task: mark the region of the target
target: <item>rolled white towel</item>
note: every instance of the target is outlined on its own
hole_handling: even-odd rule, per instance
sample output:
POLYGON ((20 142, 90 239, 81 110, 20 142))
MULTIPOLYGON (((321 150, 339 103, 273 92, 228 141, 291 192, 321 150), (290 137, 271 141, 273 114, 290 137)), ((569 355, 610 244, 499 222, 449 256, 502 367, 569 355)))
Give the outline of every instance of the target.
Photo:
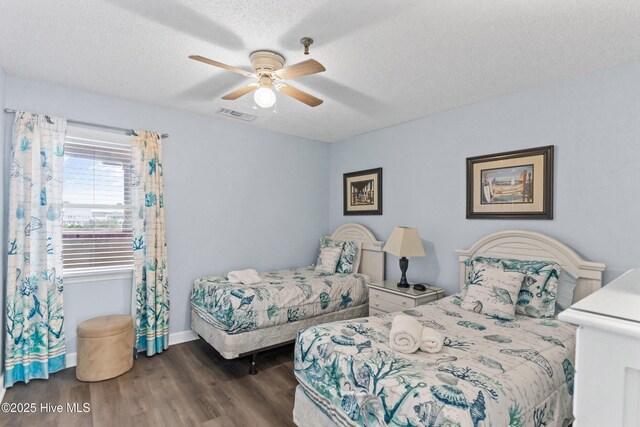
POLYGON ((248 285, 257 284, 263 281, 256 270, 252 269, 244 269, 246 270, 241 270, 229 272, 227 276, 229 282, 234 283, 240 283, 248 285))
POLYGON ((404 353, 414 353, 419 348, 421 341, 421 337, 423 326, 414 317, 405 315, 398 315, 393 318, 390 333, 390 343, 389 345, 392 350, 404 353))
POLYGON ((421 339, 420 350, 424 352, 432 353, 436 353, 440 352, 443 346, 444 342, 444 336, 439 332, 430 328, 426 327, 422 330, 421 339))

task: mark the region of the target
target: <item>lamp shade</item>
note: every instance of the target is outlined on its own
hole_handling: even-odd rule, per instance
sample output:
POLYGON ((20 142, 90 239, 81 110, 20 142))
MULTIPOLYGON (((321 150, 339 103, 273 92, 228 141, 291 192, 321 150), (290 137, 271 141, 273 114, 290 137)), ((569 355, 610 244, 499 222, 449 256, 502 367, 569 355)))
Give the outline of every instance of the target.
POLYGON ((409 227, 399 226, 394 228, 383 249, 384 251, 400 257, 418 257, 425 256, 425 252, 419 235, 417 229, 409 227))

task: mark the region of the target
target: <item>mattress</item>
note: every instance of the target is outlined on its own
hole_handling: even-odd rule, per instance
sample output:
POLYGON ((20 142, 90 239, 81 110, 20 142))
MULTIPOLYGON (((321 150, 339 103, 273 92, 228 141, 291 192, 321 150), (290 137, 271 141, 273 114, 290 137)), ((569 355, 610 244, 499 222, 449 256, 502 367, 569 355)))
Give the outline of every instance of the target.
POLYGON ((258 329, 240 334, 229 334, 214 327, 205 321, 196 313, 192 311, 191 320, 191 327, 196 333, 213 347, 226 359, 231 359, 263 349, 293 341, 296 337, 297 331, 318 324, 360 317, 366 317, 368 313, 368 303, 357 306, 307 319, 275 326, 258 329))
POLYGON ((360 274, 338 274, 328 275, 315 272, 311 266, 265 273, 260 273, 263 283, 252 285, 232 284, 222 276, 209 276, 198 279, 194 282, 191 298, 191 307, 204 321, 228 334, 236 334, 298 321, 368 303, 367 276, 360 274))
POLYGON ((403 312, 416 317, 424 326, 440 331, 445 337, 445 347, 437 354, 422 353, 403 354, 392 351, 388 346, 389 334, 393 313, 320 325, 299 332, 295 348, 295 376, 306 394, 336 425, 401 425, 424 426, 458 425, 467 426, 567 426, 572 420, 571 413, 574 375, 575 327, 554 319, 538 319, 518 315, 514 321, 504 321, 459 308, 460 298, 456 295, 403 312))

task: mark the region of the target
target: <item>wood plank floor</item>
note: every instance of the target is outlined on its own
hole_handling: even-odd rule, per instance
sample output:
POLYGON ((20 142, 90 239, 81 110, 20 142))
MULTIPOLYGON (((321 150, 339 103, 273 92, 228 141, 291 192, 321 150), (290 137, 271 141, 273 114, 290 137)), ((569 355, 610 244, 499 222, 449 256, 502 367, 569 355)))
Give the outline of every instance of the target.
POLYGON ((49 380, 35 380, 26 385, 19 382, 7 391, 3 402, 36 403, 38 411, 32 414, 12 414, 0 413, 0 426, 23 426, 172 426, 241 427, 250 426, 271 427, 294 426, 292 419, 294 392, 297 383, 293 373, 293 344, 259 354, 257 361, 258 375, 248 375, 249 359, 226 360, 202 340, 171 346, 165 353, 151 357, 140 355, 129 372, 115 379, 94 383, 83 383, 76 380, 74 367, 52 375, 49 380), (65 406, 69 403, 90 403, 92 409, 86 413, 44 413, 40 411, 41 403, 61 404, 65 406))

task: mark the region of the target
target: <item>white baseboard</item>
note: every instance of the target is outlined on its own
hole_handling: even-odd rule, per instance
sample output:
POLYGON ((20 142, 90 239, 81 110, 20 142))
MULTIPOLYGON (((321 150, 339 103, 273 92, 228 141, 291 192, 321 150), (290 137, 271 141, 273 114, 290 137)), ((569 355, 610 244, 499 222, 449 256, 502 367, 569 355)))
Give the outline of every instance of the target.
MULTIPOLYGON (((195 340, 198 339, 198 335, 194 331, 190 330, 169 334, 169 346, 174 345, 195 340)), ((66 368, 76 367, 77 362, 77 353, 66 353, 66 368)), ((4 382, 4 374, 0 374, 0 403, 2 403, 6 390, 3 386, 4 382)))
POLYGON ((75 351, 74 353, 70 353, 66 354, 66 368, 73 367, 75 367, 77 363, 77 354, 75 351))
MULTIPOLYGON (((198 340, 198 335, 193 331, 191 330, 181 331, 182 332, 171 333, 169 336, 169 346, 174 345, 195 340, 198 340)), ((75 367, 77 363, 77 353, 68 353, 66 356, 66 368, 75 367)))
POLYGON ((172 333, 169 336, 169 345, 174 345, 195 340, 199 338, 197 334, 192 330, 187 330, 182 332, 172 333))

